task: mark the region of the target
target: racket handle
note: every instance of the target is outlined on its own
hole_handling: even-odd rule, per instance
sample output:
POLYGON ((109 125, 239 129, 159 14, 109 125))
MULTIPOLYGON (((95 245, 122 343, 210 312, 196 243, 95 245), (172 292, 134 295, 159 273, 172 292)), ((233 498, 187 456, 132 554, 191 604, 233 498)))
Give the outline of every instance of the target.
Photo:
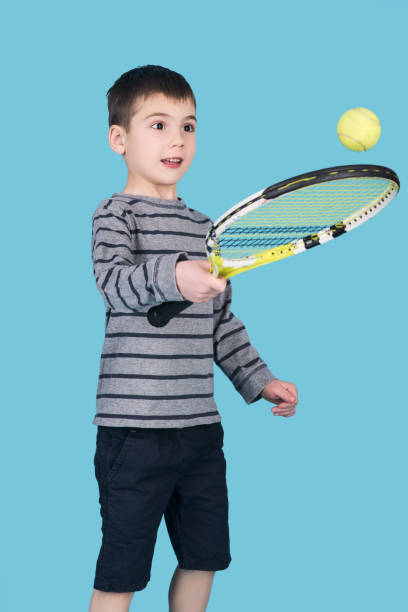
POLYGON ((149 309, 147 313, 147 317, 150 324, 156 327, 163 327, 175 316, 192 304, 194 303, 190 301, 169 301, 153 307, 149 309))

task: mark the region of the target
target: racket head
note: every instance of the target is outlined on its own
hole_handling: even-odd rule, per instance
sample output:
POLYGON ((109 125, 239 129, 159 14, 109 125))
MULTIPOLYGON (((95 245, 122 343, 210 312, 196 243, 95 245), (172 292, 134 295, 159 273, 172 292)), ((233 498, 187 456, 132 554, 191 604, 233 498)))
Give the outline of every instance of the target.
POLYGON ((295 176, 258 191, 231 207, 216 220, 206 236, 206 252, 211 264, 211 270, 226 278, 268 263, 299 253, 337 237, 353 229, 382 210, 397 194, 400 186, 399 178, 393 170, 383 166, 363 164, 331 167, 295 176))

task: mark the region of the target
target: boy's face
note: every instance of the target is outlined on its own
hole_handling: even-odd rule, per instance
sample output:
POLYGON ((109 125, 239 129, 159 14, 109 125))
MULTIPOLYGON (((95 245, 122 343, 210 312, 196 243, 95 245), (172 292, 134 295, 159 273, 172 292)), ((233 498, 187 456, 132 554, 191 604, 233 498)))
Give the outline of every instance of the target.
POLYGON ((136 112, 133 116, 128 134, 121 126, 111 126, 109 133, 109 140, 111 148, 116 152, 123 155, 128 169, 128 181, 123 193, 141 194, 166 199, 177 199, 177 183, 189 168, 194 156, 196 147, 196 122, 191 116, 195 116, 195 107, 192 101, 179 101, 173 100, 160 93, 152 95, 145 99, 136 102, 136 112), (166 166, 161 160, 172 157, 182 157, 181 165, 174 167, 166 166), (158 113, 164 113, 170 116, 162 116, 158 113))

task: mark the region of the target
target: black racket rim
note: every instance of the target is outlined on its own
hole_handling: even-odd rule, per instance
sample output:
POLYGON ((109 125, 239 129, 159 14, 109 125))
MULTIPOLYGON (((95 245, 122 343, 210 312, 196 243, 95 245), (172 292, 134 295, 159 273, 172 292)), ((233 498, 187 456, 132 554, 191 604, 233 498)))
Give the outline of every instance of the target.
POLYGON ((387 179, 394 182, 400 187, 400 183, 398 175, 391 169, 385 166, 368 164, 355 164, 330 167, 304 173, 274 184, 266 188, 258 195, 251 200, 248 200, 239 207, 228 213, 220 218, 207 234, 208 238, 211 231, 213 232, 229 218, 250 204, 260 199, 265 199, 270 200, 278 197, 283 194, 310 186, 315 184, 347 178, 358 177, 378 177, 387 179))

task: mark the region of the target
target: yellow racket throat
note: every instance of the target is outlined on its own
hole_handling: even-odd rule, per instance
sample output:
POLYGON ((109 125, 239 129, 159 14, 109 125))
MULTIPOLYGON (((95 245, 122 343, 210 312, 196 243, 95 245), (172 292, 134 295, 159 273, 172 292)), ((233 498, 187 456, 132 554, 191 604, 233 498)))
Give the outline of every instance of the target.
POLYGON ((230 260, 225 260, 213 251, 209 256, 209 260, 211 263, 210 272, 216 276, 221 276, 225 278, 229 278, 242 272, 244 272, 265 264, 277 261, 294 254, 294 243, 289 243, 275 248, 262 251, 251 257, 234 260, 234 265, 231 265, 230 260), (248 264, 245 263, 246 259, 248 260, 248 264))

